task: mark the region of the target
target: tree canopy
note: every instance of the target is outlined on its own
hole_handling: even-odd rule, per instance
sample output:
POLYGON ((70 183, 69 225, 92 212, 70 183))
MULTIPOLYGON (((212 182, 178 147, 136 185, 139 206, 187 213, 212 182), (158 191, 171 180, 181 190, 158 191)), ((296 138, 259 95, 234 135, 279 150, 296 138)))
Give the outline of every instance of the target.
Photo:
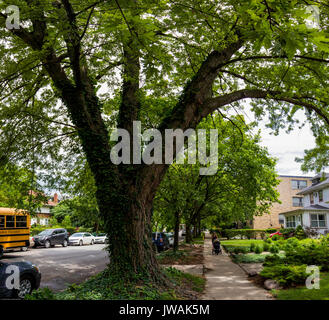
POLYGON ((328 64, 329 60, 328 5, 326 1, 225 0, 221 1, 179 0, 139 0, 135 1, 117 0, 112 1, 100 0, 5 0, 0 3, 0 93, 0 160, 3 165, 9 162, 36 169, 47 181, 71 171, 76 163, 87 162, 95 180, 97 204, 110 237, 111 268, 120 274, 125 270, 127 275, 146 270, 150 276, 157 279, 159 274, 149 238, 152 205, 156 192, 169 166, 165 164, 114 165, 110 159, 111 145, 108 135, 116 128, 123 128, 132 133, 133 121, 141 120, 143 128, 154 126, 163 133, 165 129, 182 129, 195 128, 202 119, 217 111, 224 116, 234 111, 240 112, 246 99, 250 99, 253 111, 259 120, 268 111, 270 115, 270 126, 275 130, 287 125, 289 130, 298 122, 294 114, 303 109, 316 137, 328 134, 328 64), (20 21, 18 28, 7 28, 8 20, 15 19, 5 10, 8 5, 18 5, 20 21), (319 14, 319 25, 315 28, 309 26, 310 9, 317 6, 319 14))
POLYGON ((261 215, 269 212, 271 205, 278 200, 278 194, 275 188, 278 184, 277 176, 275 172, 275 160, 270 157, 266 148, 259 147, 260 135, 253 136, 245 125, 242 116, 231 119, 232 123, 217 116, 202 122, 197 128, 218 128, 220 131, 218 163, 218 170, 216 174, 211 176, 203 176, 199 174, 200 163, 193 165, 186 164, 173 164, 169 169, 160 185, 154 204, 155 222, 159 222, 162 228, 173 229, 175 224, 175 217, 179 217, 181 223, 186 223, 189 230, 191 225, 196 230, 201 221, 210 218, 221 221, 221 223, 231 224, 238 221, 246 222, 252 220, 254 215, 261 215))

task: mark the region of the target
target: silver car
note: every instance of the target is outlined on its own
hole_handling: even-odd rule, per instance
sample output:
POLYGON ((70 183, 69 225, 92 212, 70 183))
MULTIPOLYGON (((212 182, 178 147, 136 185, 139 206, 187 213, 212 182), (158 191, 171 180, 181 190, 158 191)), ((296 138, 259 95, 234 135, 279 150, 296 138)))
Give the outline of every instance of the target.
POLYGON ((108 239, 107 238, 107 234, 103 233, 98 233, 100 234, 96 234, 94 237, 94 242, 96 243, 100 243, 104 244, 106 243, 108 239))

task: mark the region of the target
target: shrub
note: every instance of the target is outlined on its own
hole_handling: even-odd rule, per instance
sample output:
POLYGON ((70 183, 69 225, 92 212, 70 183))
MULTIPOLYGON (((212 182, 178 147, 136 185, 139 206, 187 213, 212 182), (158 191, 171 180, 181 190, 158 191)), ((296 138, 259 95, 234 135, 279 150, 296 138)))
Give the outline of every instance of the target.
POLYGON ((269 229, 264 230, 265 232, 271 234, 277 232, 277 229, 273 228, 267 228, 269 229))
POLYGON ((268 238, 263 241, 267 243, 269 244, 272 244, 273 243, 272 239, 268 237, 268 238))
POLYGON ((234 255, 235 254, 239 254, 240 252, 240 248, 239 247, 235 247, 233 250, 234 255))
POLYGON ((281 228, 280 231, 283 235, 284 239, 287 239, 291 237, 294 237, 295 233, 295 229, 293 228, 281 228))
POLYGON ((261 263, 265 261, 266 255, 256 254, 249 255, 243 254, 241 255, 235 255, 233 260, 234 260, 235 263, 261 263))
POLYGON ((251 239, 255 239, 258 237, 265 238, 265 230, 261 229, 227 229, 223 230, 223 235, 229 239, 236 237, 243 238, 251 239))
POLYGON ((266 242, 264 242, 263 247, 264 252, 265 251, 269 251, 270 245, 266 242))
POLYGON ((270 266, 265 266, 260 273, 261 276, 268 279, 272 279, 277 281, 280 285, 285 287, 289 286, 294 285, 305 283, 305 279, 309 276, 306 272, 306 265, 291 265, 277 264, 270 266))
POLYGON ((269 251, 274 254, 277 253, 279 253, 279 247, 276 245, 272 245, 271 247, 270 245, 269 251))
POLYGON ((254 242, 253 241, 250 245, 250 251, 253 252, 254 252, 255 246, 256 246, 254 242))
POLYGON ((295 237, 300 240, 301 240, 306 238, 306 234, 302 226, 300 225, 298 225, 295 231, 295 237))
POLYGON ((318 236, 319 234, 316 230, 309 227, 305 227, 304 232, 305 230, 305 234, 307 238, 314 238, 318 236))
POLYGON ((259 245, 258 244, 255 248, 254 252, 257 254, 259 254, 263 252, 263 248, 259 245))
POLYGON ((238 254, 241 253, 248 253, 249 251, 249 247, 241 246, 234 246, 226 245, 222 245, 225 249, 227 252, 232 253, 238 254))
POLYGON ((285 260, 285 257, 282 257, 277 254, 273 254, 269 255, 266 255, 265 258, 263 265, 264 266, 271 266, 279 264, 284 264, 285 260))

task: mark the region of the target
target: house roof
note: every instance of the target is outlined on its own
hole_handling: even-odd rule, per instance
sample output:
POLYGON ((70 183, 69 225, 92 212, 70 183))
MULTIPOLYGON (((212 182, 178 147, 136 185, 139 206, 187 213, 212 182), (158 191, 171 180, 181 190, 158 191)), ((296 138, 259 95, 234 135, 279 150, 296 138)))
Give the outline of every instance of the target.
POLYGON ((294 213, 301 212, 299 213, 306 211, 328 211, 329 213, 329 208, 319 205, 310 205, 310 206, 297 209, 289 211, 279 213, 280 215, 284 215, 289 214, 287 215, 294 213))
POLYGON ((297 195, 304 195, 317 190, 322 189, 327 186, 329 186, 329 178, 327 178, 327 179, 317 184, 309 186, 309 187, 302 189, 299 193, 298 191, 297 195))
POLYGON ((295 178, 306 179, 313 179, 313 177, 309 176, 302 176, 288 175, 279 175, 279 177, 295 178))

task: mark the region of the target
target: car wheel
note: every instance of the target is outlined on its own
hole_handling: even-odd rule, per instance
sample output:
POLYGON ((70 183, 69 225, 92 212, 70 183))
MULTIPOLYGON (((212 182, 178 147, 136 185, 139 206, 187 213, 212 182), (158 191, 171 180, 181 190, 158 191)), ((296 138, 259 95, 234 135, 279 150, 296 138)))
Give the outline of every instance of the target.
POLYGON ((81 239, 79 242, 79 246, 82 246, 83 245, 83 241, 81 239))
POLYGON ((32 277, 26 276, 22 276, 20 280, 20 287, 17 292, 17 297, 20 299, 24 299, 24 298, 27 294, 31 294, 33 289, 33 282, 31 278, 32 277))
POLYGON ((62 247, 67 247, 68 243, 66 239, 65 239, 62 245, 64 246, 62 247))
POLYGON ((48 239, 45 243, 45 248, 50 248, 51 246, 51 244, 49 240, 48 239))

